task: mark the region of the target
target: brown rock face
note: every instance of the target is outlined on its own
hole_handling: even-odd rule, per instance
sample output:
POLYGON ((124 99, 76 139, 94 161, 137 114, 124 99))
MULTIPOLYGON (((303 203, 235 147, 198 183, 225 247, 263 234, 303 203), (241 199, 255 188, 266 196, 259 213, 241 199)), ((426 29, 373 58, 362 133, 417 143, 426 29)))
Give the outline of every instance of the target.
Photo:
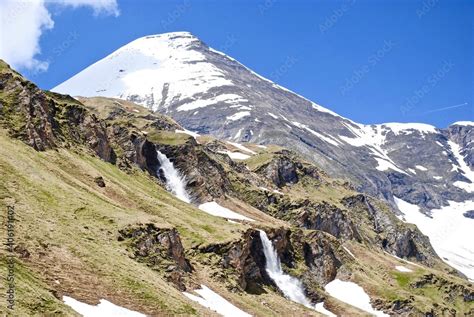
POLYGON ((301 211, 296 221, 301 227, 319 230, 329 233, 337 238, 350 239, 354 239, 361 242, 361 237, 356 227, 348 215, 341 209, 333 205, 326 203, 320 203, 316 204, 312 202, 307 201, 300 207, 301 211))
POLYGON ((55 148, 59 146, 66 146, 85 145, 101 158, 106 161, 111 162, 115 161, 115 154, 108 141, 105 124, 92 115, 76 100, 70 97, 48 92, 44 92, 6 67, 0 74, 0 89, 2 93, 0 100, 0 124, 8 130, 10 135, 21 140, 39 151, 55 148))
POLYGON ((266 284, 275 285, 265 270, 265 257, 263 252, 263 248, 258 231, 249 229, 244 235, 242 240, 230 246, 227 250, 223 250, 223 264, 224 268, 229 268, 231 267, 239 273, 239 284, 242 289, 249 293, 256 294, 260 294, 264 291, 261 285, 266 284))
POLYGON ((287 184, 292 184, 297 183, 299 179, 298 174, 298 169, 302 168, 301 164, 297 164, 287 157, 282 156, 275 159, 266 165, 260 168, 258 172, 261 174, 265 175, 265 177, 271 180, 276 186, 281 187, 285 186, 287 184))
POLYGON ((133 252, 133 256, 137 261, 145 263, 149 266, 165 275, 165 277, 181 290, 185 290, 185 273, 190 273, 193 269, 190 263, 186 258, 179 234, 175 228, 171 229, 158 228, 153 224, 146 224, 133 227, 128 227, 119 231, 118 241, 127 241, 129 249, 133 252))
POLYGON ((362 194, 357 195, 344 198, 342 202, 348 209, 367 218, 370 226, 377 235, 377 241, 373 241, 387 251, 403 258, 415 258, 428 264, 430 263, 430 259, 437 258, 436 254, 432 248, 428 238, 421 233, 416 227, 401 226, 400 221, 391 213, 384 212, 372 202, 370 198, 362 194))
POLYGON ((338 245, 336 239, 331 239, 328 235, 318 231, 313 231, 306 235, 302 246, 305 263, 309 269, 306 273, 305 279, 311 278, 316 281, 321 285, 324 285, 333 280, 336 276, 338 270, 342 265, 342 260, 340 254, 335 250, 338 245))
POLYGON ((129 169, 132 165, 136 165, 141 169, 147 171, 150 175, 155 176, 160 164, 157 157, 157 154, 155 145, 146 139, 146 136, 139 133, 132 128, 126 127, 118 124, 114 124, 108 128, 108 136, 111 141, 111 143, 114 147, 119 149, 122 154, 117 160, 117 165, 123 169, 129 169))

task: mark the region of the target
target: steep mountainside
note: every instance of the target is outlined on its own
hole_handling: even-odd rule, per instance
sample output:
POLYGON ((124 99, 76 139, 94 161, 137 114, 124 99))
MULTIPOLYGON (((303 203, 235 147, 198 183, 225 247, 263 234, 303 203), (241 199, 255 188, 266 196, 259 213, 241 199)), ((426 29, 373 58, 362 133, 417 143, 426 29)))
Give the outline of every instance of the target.
POLYGON ((424 212, 447 205, 449 201, 465 201, 472 198, 474 177, 472 173, 473 157, 473 122, 455 124, 445 130, 422 124, 406 124, 392 123, 377 125, 362 125, 340 116, 258 75, 232 58, 209 47, 188 32, 178 32, 140 38, 121 48, 53 89, 55 91, 76 96, 109 96, 133 101, 151 109, 171 116, 185 128, 204 134, 211 134, 221 139, 262 144, 277 144, 289 147, 297 151, 335 177, 348 178, 362 191, 386 200, 395 207, 393 195, 421 207, 424 212))
MULTIPOLYGON (((293 152, 277 146, 233 143, 191 133, 169 118, 123 100, 99 97, 75 99, 63 95, 42 91, 0 61, 0 209, 14 211, 14 243, 11 252, 3 248, 0 253, 2 275, 11 270, 10 257, 14 257, 15 314, 22 316, 77 316, 70 306, 76 299, 94 305, 104 298, 114 304, 149 316, 192 315, 212 316, 223 307, 242 316, 280 316, 284 315, 317 316, 316 303, 338 315, 362 316, 373 310, 379 314, 469 315, 474 313, 474 290, 471 283, 437 257, 427 238, 414 226, 406 223, 394 215, 386 203, 355 191, 347 181, 335 179, 293 152), (163 157, 168 158, 185 178, 185 189, 191 198, 190 204, 172 194, 169 174, 165 171, 163 157), (349 305, 337 285, 347 285, 370 297, 365 305, 349 305), (283 284, 271 277, 275 271, 269 270, 268 242, 261 239, 267 236, 281 263, 280 276, 284 277, 283 284), (309 305, 302 305, 288 299, 281 285, 298 285, 309 305), (211 305, 217 299, 219 306, 211 305)), ((0 291, 6 295, 7 285, 1 283, 0 291)), ((1 212, 2 223, 7 224, 6 213, 1 212)))

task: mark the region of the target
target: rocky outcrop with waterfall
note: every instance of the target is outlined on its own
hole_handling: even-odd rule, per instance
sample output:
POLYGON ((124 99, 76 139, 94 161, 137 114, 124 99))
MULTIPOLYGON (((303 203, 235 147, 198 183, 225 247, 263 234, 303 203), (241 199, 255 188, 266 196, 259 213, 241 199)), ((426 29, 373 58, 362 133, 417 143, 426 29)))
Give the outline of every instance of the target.
MULTIPOLYGON (((474 293, 471 282, 439 258, 427 238, 414 226, 403 221, 389 204, 369 195, 357 192, 355 187, 345 179, 336 179, 296 153, 279 146, 229 142, 187 131, 171 119, 124 100, 104 98, 74 98, 41 90, 5 64, 0 63, 0 177, 0 206, 15 213, 15 245, 11 254, 15 259, 17 298, 16 308, 19 315, 76 315, 66 303, 70 297, 93 306, 104 300, 149 316, 176 315, 208 316, 227 308, 242 315, 267 316, 285 315, 316 316, 319 312, 354 316, 368 314, 366 307, 385 314, 472 315, 474 293), (362 290, 371 302, 365 306, 351 305, 328 285, 339 282, 351 283, 362 290), (212 306, 217 301, 221 307, 212 306)), ((466 140, 466 131, 452 131, 462 139, 466 140)), ((7 265, 7 257, 1 254, 0 263, 7 265)))

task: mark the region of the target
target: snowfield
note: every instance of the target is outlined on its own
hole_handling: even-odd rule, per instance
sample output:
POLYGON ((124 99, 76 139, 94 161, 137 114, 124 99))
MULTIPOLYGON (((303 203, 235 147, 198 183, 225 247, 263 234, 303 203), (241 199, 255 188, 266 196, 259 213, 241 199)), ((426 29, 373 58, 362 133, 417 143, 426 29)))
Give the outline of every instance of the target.
POLYGON ((231 210, 220 205, 216 202, 212 201, 214 202, 209 202, 199 205, 198 208, 203 211, 214 216, 230 219, 237 220, 255 221, 253 219, 249 218, 231 210))
POLYGON ((371 306, 370 302, 370 298, 363 288, 353 282, 344 281, 336 279, 326 285, 325 289, 331 296, 336 298, 344 302, 360 309, 376 316, 390 316, 380 311, 376 310, 371 306))
POLYGON ((201 285, 201 288, 194 290, 199 296, 197 296, 187 292, 182 292, 185 296, 194 301, 205 307, 210 309, 225 317, 248 317, 253 316, 241 310, 232 304, 209 288, 204 285, 201 285))
POLYGON ((102 298, 97 306, 87 304, 79 301, 73 298, 67 296, 63 296, 63 300, 66 305, 70 307, 75 311, 85 317, 146 317, 146 315, 118 306, 102 298))
POLYGON ((463 216, 463 213, 470 210, 474 210, 474 200, 462 202, 456 202, 450 201, 448 206, 445 206, 440 209, 431 210, 431 218, 420 212, 418 206, 414 205, 395 197, 395 201, 400 211, 404 214, 402 220, 416 225, 422 233, 428 236, 433 247, 439 256, 448 264, 465 274, 469 279, 474 281, 474 248, 472 242, 474 239, 474 220, 463 216))

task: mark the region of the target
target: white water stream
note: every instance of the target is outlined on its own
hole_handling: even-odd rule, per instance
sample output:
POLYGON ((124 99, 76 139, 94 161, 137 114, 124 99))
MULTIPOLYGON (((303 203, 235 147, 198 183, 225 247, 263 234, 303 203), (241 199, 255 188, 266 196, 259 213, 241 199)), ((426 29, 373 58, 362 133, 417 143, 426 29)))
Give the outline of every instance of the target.
POLYGON ((185 202, 190 203, 191 199, 185 188, 186 182, 185 177, 176 169, 171 161, 167 157, 167 156, 159 151, 157 151, 157 157, 161 165, 160 169, 161 169, 166 179, 166 184, 168 191, 172 192, 176 197, 185 202))
POLYGON ((324 308, 323 303, 320 303, 316 305, 312 305, 308 298, 305 295, 303 286, 300 280, 287 274, 282 271, 281 264, 277 253, 268 237, 264 231, 259 230, 260 238, 263 245, 263 249, 266 260, 266 271, 279 288, 288 299, 320 312, 328 316, 335 316, 334 314, 324 308))

